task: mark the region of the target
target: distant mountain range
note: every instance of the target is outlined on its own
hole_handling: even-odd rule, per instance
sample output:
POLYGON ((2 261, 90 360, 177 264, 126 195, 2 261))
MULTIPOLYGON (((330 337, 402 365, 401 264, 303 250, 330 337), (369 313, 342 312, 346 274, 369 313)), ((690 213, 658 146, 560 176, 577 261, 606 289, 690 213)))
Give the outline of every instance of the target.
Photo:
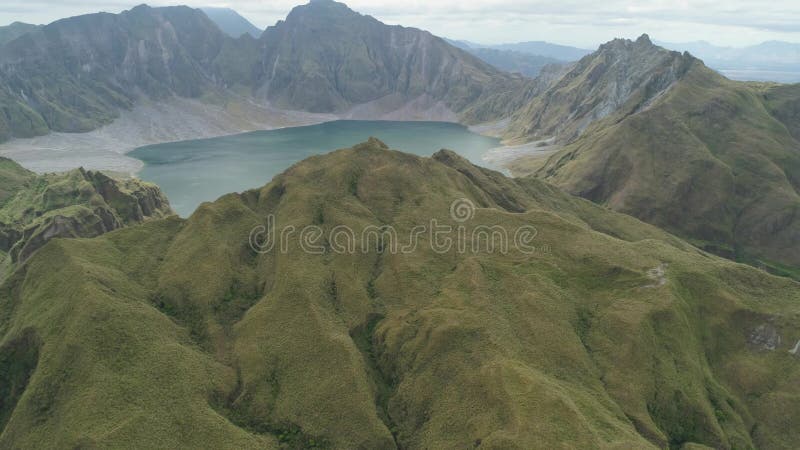
MULTIPOLYGON (((529 77, 536 77, 541 73, 542 69, 549 65, 561 65, 566 63, 573 62, 579 58, 573 59, 556 58, 556 57, 516 50, 504 49, 499 46, 494 47, 481 45, 465 41, 455 41, 449 40, 450 43, 470 53, 497 68, 508 72, 519 73, 529 77)), ((552 45, 551 47, 542 46, 543 53, 552 54, 559 54, 559 46, 552 45)), ((565 56, 569 52, 562 52, 561 54, 565 56)))
POLYGON ((454 41, 464 48, 483 49, 491 49, 505 51, 509 51, 531 55, 546 57, 563 62, 574 62, 591 53, 593 50, 584 49, 541 41, 535 41, 507 44, 491 45, 487 45, 466 41, 454 41))
POLYGON ((663 47, 679 51, 688 51, 702 60, 707 64, 732 79, 785 82, 792 83, 800 82, 800 44, 775 41, 765 42, 757 45, 741 48, 724 47, 716 46, 706 42, 700 41, 688 43, 673 43, 659 42, 663 47))
MULTIPOLYGON (((684 43, 657 42, 658 45, 668 49, 682 52, 687 51, 696 57, 701 59, 710 67, 732 79, 746 81, 770 81, 788 83, 800 83, 800 44, 776 41, 765 42, 757 45, 739 48, 716 46, 703 41, 684 43)), ((496 45, 484 45, 466 41, 451 41, 456 45, 469 51, 504 70, 521 72, 527 75, 535 75, 535 69, 526 71, 526 67, 541 67, 542 57, 564 62, 574 62, 591 53, 590 50, 538 41, 496 45), (525 54, 533 57, 532 62, 521 63, 519 54, 525 54)))

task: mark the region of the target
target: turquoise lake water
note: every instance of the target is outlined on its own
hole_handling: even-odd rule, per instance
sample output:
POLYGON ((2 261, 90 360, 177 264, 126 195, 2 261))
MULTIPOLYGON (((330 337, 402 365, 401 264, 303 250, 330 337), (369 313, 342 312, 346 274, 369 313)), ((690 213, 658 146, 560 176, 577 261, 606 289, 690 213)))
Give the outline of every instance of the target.
POLYGON ((202 202, 215 200, 225 194, 261 187, 293 164, 311 156, 353 146, 373 136, 379 138, 391 148, 428 157, 443 147, 455 151, 476 164, 489 166, 482 158, 486 151, 500 145, 499 140, 472 133, 467 128, 457 124, 437 122, 336 121, 311 126, 254 132, 217 138, 161 144, 139 148, 128 154, 146 163, 138 175, 141 179, 158 184, 168 197, 174 210, 183 217, 188 217, 202 202))

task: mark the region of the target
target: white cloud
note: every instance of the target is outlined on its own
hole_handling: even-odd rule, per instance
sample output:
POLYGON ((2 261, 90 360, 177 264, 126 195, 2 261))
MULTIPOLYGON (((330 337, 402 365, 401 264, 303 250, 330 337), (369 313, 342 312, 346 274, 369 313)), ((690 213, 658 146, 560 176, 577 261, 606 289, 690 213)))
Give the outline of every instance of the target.
MULTIPOLYGON (((591 47, 615 37, 633 37, 646 32, 658 40, 679 42, 701 40, 724 45, 746 45, 768 40, 782 40, 800 42, 800 1, 794 0, 728 0, 608 0, 604 2, 585 0, 490 0, 473 1, 452 0, 350 0, 347 4, 357 11, 374 16, 387 23, 419 27, 447 37, 490 43, 531 40, 542 40, 591 47)), ((118 12, 134 5, 120 0, 82 0, 65 2, 53 0, 4 0, 0 6, 0 23, 9 23, 16 20, 39 23, 44 23, 63 17, 97 11, 118 12)), ((265 27, 284 17, 300 0, 151 0, 152 6, 181 3, 191 6, 223 6, 235 9, 260 27, 265 27)))

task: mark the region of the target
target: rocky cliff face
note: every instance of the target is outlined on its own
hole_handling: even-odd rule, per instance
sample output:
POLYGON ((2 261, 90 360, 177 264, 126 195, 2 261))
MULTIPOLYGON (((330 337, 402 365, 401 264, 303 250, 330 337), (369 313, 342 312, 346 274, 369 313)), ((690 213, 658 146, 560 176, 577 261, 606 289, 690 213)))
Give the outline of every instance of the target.
POLYGON ((309 4, 295 8, 284 21, 267 29, 261 39, 263 51, 259 95, 278 106, 315 112, 342 112, 355 105, 371 102, 390 96, 397 96, 406 101, 423 96, 442 102, 456 113, 465 110, 483 94, 501 83, 512 83, 512 78, 439 38, 421 30, 396 26, 388 26, 371 17, 358 14, 343 4, 328 0, 315 0, 309 4))
POLYGON ((343 113, 361 104, 364 117, 384 114, 417 102, 415 107, 444 110, 455 120, 484 96, 515 89, 523 84, 522 78, 505 74, 467 53, 422 30, 387 25, 330 0, 318 0, 292 10, 287 19, 268 29, 258 40, 248 34, 236 39, 224 34, 202 11, 183 7, 151 8, 143 5, 119 14, 94 14, 61 20, 19 36, 0 48, 0 139, 41 135, 51 131, 84 132, 112 122, 121 110, 126 110, 146 99, 164 99, 173 95, 185 98, 244 99, 268 106, 312 112, 343 113))
POLYGON ((594 123, 602 119, 613 117, 618 120, 645 109, 668 90, 674 83, 683 77, 692 65, 702 63, 689 55, 668 51, 654 45, 646 34, 635 41, 617 39, 603 45, 595 52, 583 58, 568 71, 554 84, 515 114, 506 136, 515 139, 535 140, 554 138, 561 142, 568 142, 579 136, 594 123))
POLYGON ((46 175, 27 179, 16 188, 13 194, 0 203, 0 252, 8 254, 13 263, 22 262, 52 238, 94 237, 119 228, 172 214, 167 200, 156 186, 133 179, 115 180, 101 173, 79 169, 68 173, 46 175))
POLYGON ((96 128, 113 120, 119 110, 129 108, 143 95, 154 98, 176 95, 195 98, 208 91, 214 84, 211 62, 220 50, 223 40, 223 34, 202 12, 185 7, 153 8, 140 6, 117 15, 102 13, 64 19, 18 37, 0 48, 0 102, 4 107, 0 119, 0 138, 33 136, 52 131, 81 132, 96 128))

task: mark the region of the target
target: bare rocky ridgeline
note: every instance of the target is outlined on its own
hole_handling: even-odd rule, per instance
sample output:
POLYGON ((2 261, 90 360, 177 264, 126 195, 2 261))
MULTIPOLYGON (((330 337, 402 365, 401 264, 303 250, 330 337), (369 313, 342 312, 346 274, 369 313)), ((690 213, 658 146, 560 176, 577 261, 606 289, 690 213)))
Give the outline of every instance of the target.
POLYGON ((613 115, 621 116, 635 114, 645 109, 666 92, 676 82, 683 77, 694 63, 702 64, 690 55, 666 50, 654 45, 646 34, 635 41, 616 39, 603 45, 594 53, 583 58, 560 77, 553 80, 548 88, 514 116, 505 135, 512 139, 544 139, 556 137, 562 143, 570 142, 582 134, 594 123, 613 115))

